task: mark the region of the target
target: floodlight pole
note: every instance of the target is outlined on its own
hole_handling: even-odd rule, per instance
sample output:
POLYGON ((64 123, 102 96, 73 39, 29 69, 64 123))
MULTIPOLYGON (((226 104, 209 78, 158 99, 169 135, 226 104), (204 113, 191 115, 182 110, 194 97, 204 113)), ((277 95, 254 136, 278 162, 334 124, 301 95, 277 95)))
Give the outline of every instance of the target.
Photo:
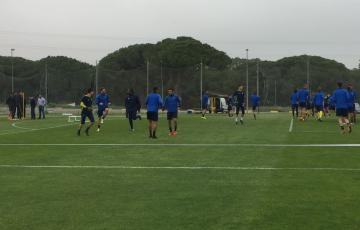
POLYGON ((147 96, 149 93, 149 60, 147 60, 147 75, 146 73, 147 81, 147 96))
POLYGON ((201 59, 200 68, 200 102, 201 102, 200 106, 200 110, 202 109, 203 99, 202 95, 203 89, 203 63, 201 59))
POLYGON ((246 106, 247 114, 249 111, 249 68, 248 64, 249 58, 249 49, 246 49, 246 97, 247 101, 246 106))
POLYGON ((257 94, 259 97, 259 58, 257 61, 257 94))
POLYGON ((275 106, 277 106, 277 80, 275 80, 275 106))
POLYGON ((310 81, 310 58, 308 55, 307 60, 307 84, 310 92, 311 92, 310 81))
POLYGON ((11 85, 12 93, 14 93, 14 67, 13 56, 13 52, 16 50, 13 48, 11 48, 11 64, 12 72, 11 85))
POLYGON ((48 72, 47 63, 45 63, 45 97, 47 104, 48 102, 48 72))
POLYGON ((164 88, 163 73, 163 64, 161 59, 160 64, 160 70, 161 84, 161 92, 163 100, 164 100, 164 88))
POLYGON ((95 74, 95 91, 97 94, 98 90, 98 62, 96 59, 95 74))

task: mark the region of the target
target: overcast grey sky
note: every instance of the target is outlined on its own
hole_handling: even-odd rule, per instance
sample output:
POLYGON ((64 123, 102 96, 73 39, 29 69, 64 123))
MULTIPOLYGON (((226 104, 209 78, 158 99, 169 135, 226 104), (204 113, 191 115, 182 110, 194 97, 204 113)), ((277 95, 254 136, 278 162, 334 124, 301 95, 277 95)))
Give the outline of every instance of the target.
POLYGON ((61 55, 70 56, 92 64, 109 53, 126 46, 136 43, 156 42, 167 37, 191 36, 224 51, 232 57, 244 57, 246 48, 250 48, 250 58, 258 57, 262 59, 275 60, 283 57, 304 54, 318 55, 339 61, 351 68, 357 67, 360 57, 360 0, 355 0, 0 0, 0 55, 10 55, 10 48, 16 48, 15 55, 35 60, 51 55, 61 55))

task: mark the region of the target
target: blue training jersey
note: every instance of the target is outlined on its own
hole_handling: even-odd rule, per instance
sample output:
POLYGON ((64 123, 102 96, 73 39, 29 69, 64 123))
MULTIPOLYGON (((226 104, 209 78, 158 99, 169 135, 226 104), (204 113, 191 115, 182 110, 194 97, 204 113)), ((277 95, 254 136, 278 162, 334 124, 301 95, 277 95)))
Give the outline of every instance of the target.
POLYGON ((356 98, 356 92, 352 90, 348 90, 349 98, 349 105, 348 103, 349 108, 352 108, 354 106, 356 98))
POLYGON ((313 98, 313 102, 315 106, 323 106, 324 102, 324 94, 322 92, 319 92, 315 93, 315 94, 313 98))
POLYGON ((298 99, 300 103, 306 103, 308 101, 309 97, 309 93, 308 89, 304 88, 302 88, 298 90, 298 99))
POLYGON ((332 96, 334 104, 335 104, 336 109, 346 109, 348 108, 349 98, 350 98, 349 94, 346 89, 341 88, 337 88, 333 93, 333 96, 332 96))
POLYGON ((258 106, 260 101, 260 97, 256 95, 252 95, 250 98, 252 105, 253 106, 258 106))
POLYGON ((95 101, 97 105, 99 110, 101 110, 107 108, 109 103, 109 96, 107 94, 103 94, 101 93, 96 96, 96 100, 95 101))
POLYGON ((159 108, 161 108, 163 103, 161 98, 160 94, 156 93, 150 93, 147 97, 145 103, 147 107, 147 111, 150 112, 158 112, 159 108))
POLYGON ((170 112, 177 112, 178 108, 179 106, 180 108, 181 102, 178 96, 174 94, 172 95, 170 95, 165 98, 164 106, 167 111, 170 112))
POLYGON ((291 105, 297 105, 298 103, 298 93, 296 92, 295 94, 295 92, 291 94, 290 99, 291 105))
POLYGON ((202 97, 202 106, 204 107, 208 105, 209 96, 206 94, 205 93, 202 97))

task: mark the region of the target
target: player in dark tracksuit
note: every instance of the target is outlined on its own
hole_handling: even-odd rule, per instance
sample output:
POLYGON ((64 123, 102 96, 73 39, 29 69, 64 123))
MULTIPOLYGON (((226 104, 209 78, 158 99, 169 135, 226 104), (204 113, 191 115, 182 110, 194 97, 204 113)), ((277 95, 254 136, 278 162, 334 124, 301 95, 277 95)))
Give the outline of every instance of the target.
POLYGON ((139 98, 135 94, 133 89, 129 89, 131 90, 128 90, 128 94, 126 98, 125 97, 126 116, 128 119, 130 127, 130 131, 132 132, 136 131, 134 130, 133 121, 138 119, 141 120, 141 116, 136 114, 139 112, 140 114, 141 104, 139 98))
POLYGON ((36 105, 36 101, 35 97, 31 97, 30 100, 31 115, 31 119, 34 120, 36 119, 35 110, 36 105))
POLYGON ((13 94, 10 94, 8 98, 7 99, 6 103, 8 106, 9 110, 9 114, 8 118, 10 119, 14 119, 15 113, 15 103, 13 94))
POLYGON ((245 106, 244 108, 245 100, 245 94, 243 88, 243 86, 240 86, 237 91, 236 90, 232 96, 233 105, 235 106, 236 110, 236 114, 235 123, 238 124, 239 113, 241 109, 241 115, 240 120, 241 124, 243 124, 243 120, 245 112, 245 106))
POLYGON ((93 104, 92 97, 94 95, 94 91, 91 89, 87 89, 89 90, 86 90, 85 94, 81 100, 80 104, 81 110, 81 122, 79 128, 77 132, 77 135, 80 136, 82 127, 84 126, 86 118, 90 119, 90 123, 87 127, 85 131, 85 132, 88 137, 90 128, 92 127, 95 121, 94 118, 92 104, 93 104))
POLYGON ((22 115, 21 105, 22 101, 21 95, 17 92, 16 92, 14 96, 15 107, 16 115, 17 119, 21 119, 22 115))

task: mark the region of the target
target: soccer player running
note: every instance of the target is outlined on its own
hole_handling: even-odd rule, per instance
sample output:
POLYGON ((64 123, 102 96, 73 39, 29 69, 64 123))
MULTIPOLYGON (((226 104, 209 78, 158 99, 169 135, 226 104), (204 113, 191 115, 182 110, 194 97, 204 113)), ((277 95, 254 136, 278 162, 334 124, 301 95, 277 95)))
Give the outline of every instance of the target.
POLYGON ((130 127, 130 131, 133 132, 135 131, 133 124, 133 121, 138 119, 141 120, 141 116, 136 114, 139 112, 140 114, 141 104, 139 98, 135 94, 133 89, 130 89, 129 88, 127 97, 125 98, 126 116, 128 119, 130 127))
POLYGON ((329 94, 325 96, 324 101, 324 115, 326 116, 330 116, 330 110, 329 112, 330 103, 330 99, 331 95, 329 94))
POLYGON ((252 109, 254 118, 256 121, 256 111, 259 105, 260 99, 260 97, 255 93, 257 92, 254 92, 251 97, 252 109))
POLYGON ((110 102, 109 97, 106 92, 106 89, 102 87, 101 89, 100 87, 99 93, 96 97, 96 100, 95 100, 98 107, 97 116, 98 114, 98 127, 97 132, 100 132, 101 123, 102 125, 104 122, 104 120, 108 114, 109 110, 108 106, 110 102))
POLYGON ((338 83, 337 84, 338 88, 333 92, 333 102, 335 103, 336 113, 341 130, 342 133, 345 134, 345 132, 351 133, 352 132, 352 128, 351 124, 348 119, 348 105, 350 96, 347 90, 343 88, 343 84, 340 82, 338 83), (345 125, 347 128, 347 130, 345 130, 345 125))
POLYGON ((305 84, 304 87, 298 90, 298 98, 300 110, 300 116, 299 120, 301 121, 305 121, 307 113, 307 103, 309 99, 309 93, 308 86, 309 85, 305 84))
POLYGON ((245 112, 245 106, 244 108, 245 98, 244 88, 243 86, 239 86, 238 90, 234 92, 232 97, 233 99, 233 103, 236 109, 236 113, 235 122, 237 126, 239 119, 239 115, 241 109, 241 113, 240 122, 242 125, 244 122, 243 120, 245 112))
POLYGON ((175 94, 174 89, 170 88, 167 92, 168 92, 168 95, 165 99, 164 104, 164 108, 162 108, 167 110, 167 117, 169 128, 169 136, 176 136, 177 134, 177 125, 178 109, 181 105, 181 102, 179 97, 175 94))
POLYGON ((146 99, 145 103, 147 107, 147 117, 149 124, 148 128, 149 130, 149 138, 156 139, 157 139, 156 132, 158 124, 158 111, 162 106, 162 100, 160 95, 158 92, 158 87, 153 87, 153 92, 148 95, 146 99))
POLYGON ((207 118, 205 117, 206 113, 208 110, 208 105, 209 101, 208 103, 209 100, 208 91, 204 91, 202 96, 201 101, 202 117, 201 118, 206 120, 207 118))
POLYGON ((313 101, 313 103, 315 107, 316 113, 316 117, 319 122, 321 122, 324 114, 323 110, 324 106, 324 92, 323 94, 322 90, 320 86, 314 96, 313 101))
POLYGON ((298 106, 299 108, 298 99, 298 92, 296 88, 292 94, 291 94, 290 98, 292 113, 293 118, 295 118, 295 114, 296 116, 297 118, 299 114, 298 113, 298 106))
POLYGON ((81 134, 81 130, 85 123, 86 118, 88 118, 90 120, 90 124, 86 127, 85 132, 88 137, 89 135, 89 131, 92 126, 93 126, 94 122, 94 118, 92 110, 92 96, 94 95, 94 91, 91 89, 87 89, 85 93, 85 94, 81 100, 80 105, 81 109, 81 121, 77 134, 79 137, 81 134))
POLYGON ((356 95, 357 97, 355 90, 354 92, 353 87, 350 83, 347 88, 350 97, 349 100, 349 106, 348 104, 349 110, 348 108, 349 114, 349 118, 351 123, 356 123, 356 116, 355 107, 356 95))

